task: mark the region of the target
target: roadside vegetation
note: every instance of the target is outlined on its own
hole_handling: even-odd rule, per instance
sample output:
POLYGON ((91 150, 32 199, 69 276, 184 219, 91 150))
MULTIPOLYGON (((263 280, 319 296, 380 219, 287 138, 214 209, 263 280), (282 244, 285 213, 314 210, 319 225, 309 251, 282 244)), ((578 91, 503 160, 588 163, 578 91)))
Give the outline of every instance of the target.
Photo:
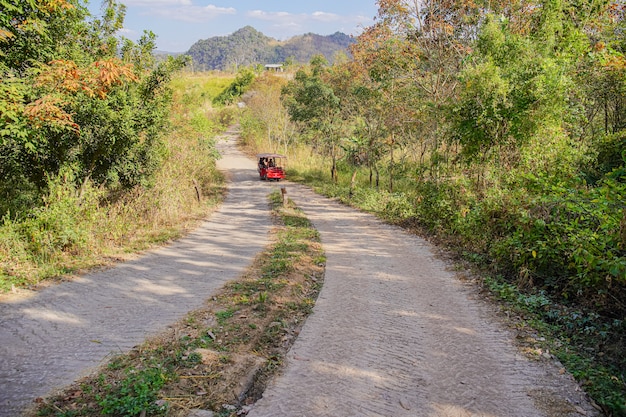
POLYGON ((76 383, 55 397, 42 399, 31 415, 62 417, 95 416, 187 416, 189 411, 194 409, 214 411, 216 416, 233 416, 245 414, 247 407, 260 398, 270 377, 279 370, 286 354, 311 311, 322 285, 325 260, 317 232, 303 214, 291 204, 283 205, 281 194, 275 191, 269 198, 275 221, 273 241, 242 277, 229 283, 209 300, 204 308, 192 312, 165 333, 146 342, 129 353, 114 358, 91 376, 76 383))
POLYGON ((309 184, 322 193, 406 227, 452 250, 460 260, 481 268, 482 284, 518 312, 518 316, 545 336, 548 350, 558 357, 607 415, 626 415, 626 205, 626 114, 623 106, 626 69, 623 6, 609 2, 591 10, 570 2, 542 2, 517 9, 502 4, 421 2, 381 1, 376 25, 366 29, 351 50, 353 58, 329 65, 322 55, 284 77, 267 74, 254 80, 241 121, 242 134, 251 151, 282 152, 289 157, 288 178, 309 184))
POLYGON ((62 277, 82 269, 108 264, 134 252, 179 236, 195 222, 204 217, 221 198, 223 179, 215 167, 214 137, 232 122, 232 111, 214 109, 210 101, 233 81, 233 76, 181 77, 179 71, 186 61, 170 59, 157 63, 152 56, 155 38, 148 32, 138 44, 112 37, 123 19, 124 7, 111 2, 104 18, 84 21, 86 11, 75 2, 21 2, 3 11, 0 30, 0 149, 0 292, 34 286, 48 279, 62 277), (65 36, 73 42, 59 42, 65 36))

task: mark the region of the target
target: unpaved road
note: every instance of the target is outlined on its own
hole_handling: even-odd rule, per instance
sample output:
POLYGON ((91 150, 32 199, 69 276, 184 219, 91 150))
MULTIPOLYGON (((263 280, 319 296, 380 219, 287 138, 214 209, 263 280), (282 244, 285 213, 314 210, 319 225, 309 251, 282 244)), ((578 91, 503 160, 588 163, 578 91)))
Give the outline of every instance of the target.
POLYGON ((227 172, 232 181, 228 196, 218 212, 184 239, 132 261, 33 293, 0 298, 0 417, 16 417, 24 406, 53 389, 70 383, 114 354, 125 352, 144 341, 146 337, 157 334, 181 318, 189 311, 200 307, 206 299, 226 282, 237 278, 250 264, 255 256, 268 242, 268 234, 271 227, 267 198, 269 187, 259 187, 255 163, 245 158, 234 147, 234 136, 230 134, 230 140, 219 144, 223 158, 218 161, 219 167, 227 172))
MULTIPOLYGON (((508 417, 597 415, 570 377, 553 364, 530 362, 514 349, 511 334, 494 319, 493 312, 435 256, 429 244, 398 229, 381 224, 372 216, 354 211, 311 193, 304 187, 288 184, 288 196, 302 208, 320 231, 327 258, 325 283, 313 312, 288 355, 285 371, 271 383, 261 400, 249 411, 251 417, 272 416, 473 416, 508 417)), ((6 298, 0 305, 0 416, 13 416, 34 398, 70 382, 114 353, 125 351, 197 307, 226 281, 237 277, 266 242, 270 224, 265 197, 272 186, 257 180, 254 163, 235 151, 232 137, 220 145, 224 156, 219 165, 232 176, 231 191, 220 211, 187 238, 132 262, 34 293, 31 297, 6 298)))
POLYGON ((586 400, 571 377, 561 371, 557 363, 530 362, 513 347, 513 335, 495 320, 494 309, 476 296, 476 290, 459 280, 446 264, 435 255, 430 244, 397 228, 383 224, 374 217, 332 202, 309 191, 305 187, 290 185, 288 194, 319 230, 327 259, 324 284, 313 312, 288 354, 286 370, 270 386, 248 415, 252 417, 352 416, 509 417, 599 415, 586 400))

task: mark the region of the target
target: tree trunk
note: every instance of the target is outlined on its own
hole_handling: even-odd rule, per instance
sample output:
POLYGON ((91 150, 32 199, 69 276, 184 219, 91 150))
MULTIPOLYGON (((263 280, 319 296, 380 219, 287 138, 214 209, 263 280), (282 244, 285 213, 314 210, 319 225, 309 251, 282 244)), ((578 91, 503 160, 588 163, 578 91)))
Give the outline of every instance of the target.
POLYGON ((393 173, 394 167, 394 157, 395 133, 392 132, 391 138, 390 149, 390 153, 389 174, 389 193, 393 192, 393 179, 394 171, 393 173))
POLYGON ((358 168, 355 167, 351 179, 349 195, 349 198, 352 198, 354 193, 355 182, 357 174, 358 168))
POLYGON ((605 134, 608 134, 609 126, 608 103, 608 99, 605 98, 604 105, 604 128, 605 134))
POLYGON ((380 177, 378 167, 375 165, 374 167, 376 175, 376 180, 375 182, 376 190, 379 190, 380 177))

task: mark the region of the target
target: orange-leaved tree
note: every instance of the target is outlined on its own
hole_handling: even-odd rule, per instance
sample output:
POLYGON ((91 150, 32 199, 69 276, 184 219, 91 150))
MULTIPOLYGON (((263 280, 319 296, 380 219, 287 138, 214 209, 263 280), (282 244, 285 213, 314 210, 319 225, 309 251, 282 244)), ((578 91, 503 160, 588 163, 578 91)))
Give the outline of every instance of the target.
POLYGON ((91 18, 80 0, 0 0, 3 11, 0 18, 0 214, 10 210, 14 213, 38 202, 39 198, 25 199, 21 197, 45 190, 49 179, 63 168, 71 169, 77 181, 91 180, 112 187, 129 187, 145 181, 158 165, 160 149, 159 140, 166 122, 168 100, 167 83, 172 73, 184 65, 184 59, 169 60, 156 66, 151 54, 155 46, 155 35, 147 31, 138 44, 116 37, 117 31, 122 27, 125 8, 112 0, 106 0, 103 18, 91 18), (25 207, 18 207, 12 202, 24 202, 25 207))

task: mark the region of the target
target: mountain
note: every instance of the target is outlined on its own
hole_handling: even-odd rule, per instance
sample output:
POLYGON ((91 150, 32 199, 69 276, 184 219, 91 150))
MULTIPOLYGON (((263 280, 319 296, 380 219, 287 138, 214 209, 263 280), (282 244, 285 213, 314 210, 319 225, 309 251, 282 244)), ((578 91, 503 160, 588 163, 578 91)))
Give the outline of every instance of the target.
POLYGON ((337 32, 331 35, 324 36, 311 33, 294 37, 287 41, 274 47, 276 63, 284 62, 286 58, 293 57, 296 62, 304 63, 308 63, 312 57, 317 54, 323 54, 328 61, 332 63, 337 52, 345 52, 348 56, 349 52, 348 47, 356 41, 349 36, 340 32, 337 32))
POLYGON ((323 54, 331 64, 337 51, 349 54, 348 47, 355 41, 349 36, 339 32, 326 36, 318 35, 310 33, 292 38, 283 42, 266 36, 249 25, 227 36, 214 37, 199 41, 192 45, 186 54, 191 56, 196 67, 206 70, 216 69, 222 70, 254 64, 273 64, 282 63, 288 58, 292 58, 295 62, 306 63, 316 54, 323 54))

